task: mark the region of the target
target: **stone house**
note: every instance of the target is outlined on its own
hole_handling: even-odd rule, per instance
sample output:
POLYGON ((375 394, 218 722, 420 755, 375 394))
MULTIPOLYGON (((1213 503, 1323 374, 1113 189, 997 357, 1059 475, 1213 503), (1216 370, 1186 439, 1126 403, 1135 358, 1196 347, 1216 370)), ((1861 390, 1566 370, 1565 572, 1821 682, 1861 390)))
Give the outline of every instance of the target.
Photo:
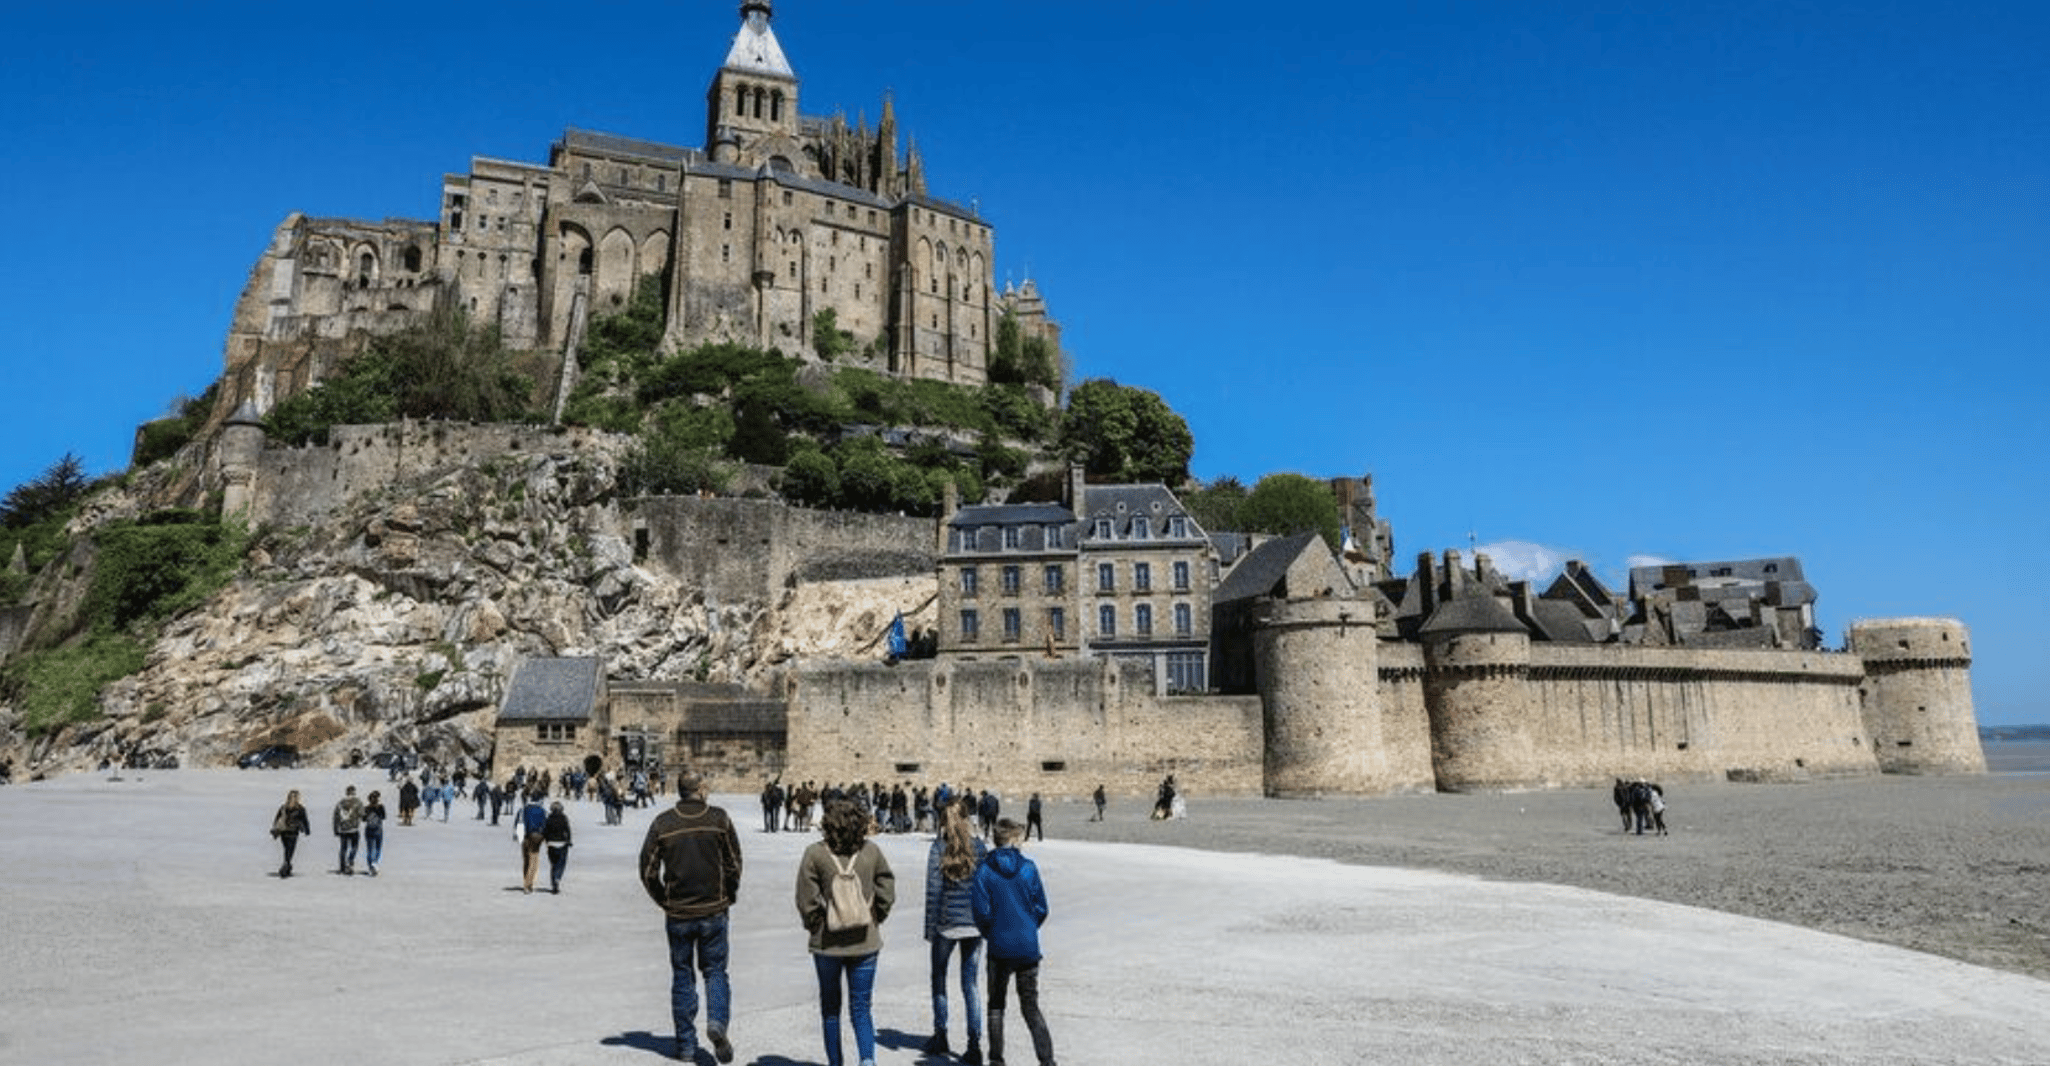
POLYGON ((600 660, 594 657, 550 657, 524 659, 515 669, 498 713, 493 763, 496 771, 507 772, 522 765, 554 771, 568 765, 582 765, 589 756, 604 756, 608 737, 598 717, 607 700, 607 684, 600 660))
POLYGON ((1219 578, 1218 556, 1209 538, 1169 489, 1160 485, 1088 485, 1074 467, 1064 502, 947 507, 939 520, 939 649, 946 656, 1089 655, 1142 661, 1152 666, 1162 692, 1202 692, 1210 688, 1209 669, 1212 592, 1219 578))

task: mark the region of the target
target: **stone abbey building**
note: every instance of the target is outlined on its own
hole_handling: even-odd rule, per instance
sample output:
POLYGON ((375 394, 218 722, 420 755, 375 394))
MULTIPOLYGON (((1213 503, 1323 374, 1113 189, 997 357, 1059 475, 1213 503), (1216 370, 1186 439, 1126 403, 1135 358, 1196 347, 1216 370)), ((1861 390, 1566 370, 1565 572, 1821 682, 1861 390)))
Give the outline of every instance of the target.
POLYGON ((553 393, 566 395, 578 344, 590 317, 622 310, 644 279, 661 278, 669 347, 724 340, 811 356, 817 324, 827 317, 870 369, 969 385, 983 384, 999 318, 1011 312, 1025 334, 1058 342, 1058 332, 1032 282, 999 292, 994 283, 994 229, 976 210, 929 195, 916 141, 901 149, 893 102, 885 98, 877 125, 801 114, 798 77, 772 28, 769 0, 746 0, 730 50, 710 80, 703 146, 683 147, 571 128, 553 145, 544 164, 475 157, 468 172, 444 177, 437 220, 367 222, 292 215, 280 225, 245 286, 228 335, 220 417, 249 401, 257 415, 312 384, 369 337, 402 328, 441 306, 460 307, 474 323, 496 324, 509 348, 541 353, 553 393))

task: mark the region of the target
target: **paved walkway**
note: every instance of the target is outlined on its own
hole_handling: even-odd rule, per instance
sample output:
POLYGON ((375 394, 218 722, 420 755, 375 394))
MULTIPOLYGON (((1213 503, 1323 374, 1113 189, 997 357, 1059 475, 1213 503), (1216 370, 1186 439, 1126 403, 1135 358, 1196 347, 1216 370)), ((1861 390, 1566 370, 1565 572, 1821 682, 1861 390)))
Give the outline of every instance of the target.
MULTIPOLYGON (((1797 928, 1575 889, 1485 882, 1408 870, 1059 840, 1029 846, 1050 888, 1044 1001, 1061 1060, 1069 1065, 1357 1064, 2050 1063, 2050 983, 1797 928)), ((331 839, 318 832, 300 846, 300 876, 280 882, 268 820, 288 787, 301 788, 320 828, 345 782, 392 792, 377 772, 148 771, 116 780, 93 774, 0 789, 0 1063, 389 1064, 651 1064, 668 1048, 667 966, 659 917, 634 880, 633 860, 650 811, 630 811, 626 827, 602 827, 595 805, 570 804, 578 838, 563 895, 521 894, 510 827, 488 828, 460 806, 453 821, 390 828, 382 877, 334 876, 331 839)), ((730 797, 748 863, 733 939, 737 1062, 773 1066, 822 1062, 813 978, 789 895, 803 835, 759 833, 753 801, 730 797)), ((882 1064, 917 1064, 930 1021, 920 915, 925 839, 882 841, 910 896, 886 927, 877 998, 882 1064)), ((1029 1044, 1019 1043, 1010 1061, 1029 1064, 1029 1044)))

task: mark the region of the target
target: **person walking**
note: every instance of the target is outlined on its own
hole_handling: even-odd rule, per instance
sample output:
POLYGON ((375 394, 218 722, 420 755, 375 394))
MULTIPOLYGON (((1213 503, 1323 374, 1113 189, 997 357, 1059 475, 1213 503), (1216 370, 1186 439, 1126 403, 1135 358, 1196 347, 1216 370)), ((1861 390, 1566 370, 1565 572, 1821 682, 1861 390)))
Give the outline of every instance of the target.
POLYGON ((300 834, 311 834, 310 821, 297 790, 289 790, 284 802, 275 814, 271 831, 272 836, 280 842, 283 851, 282 862, 277 877, 284 879, 292 876, 292 862, 300 834))
POLYGON ((880 848, 866 838, 871 815, 855 802, 843 799, 828 802, 820 822, 823 839, 808 846, 798 866, 795 888, 795 906, 808 933, 819 987, 823 1037, 828 1066, 843 1066, 840 1018, 845 981, 845 1000, 856 1041, 860 1066, 874 1066, 876 1041, 872 1012, 872 998, 881 943, 880 927, 890 913, 895 897, 894 875, 880 848))
POLYGON ((672 970, 671 999, 677 1057, 690 1062, 696 1055, 697 976, 702 975, 705 994, 706 1034, 720 1063, 732 1062, 733 1052, 728 1035, 731 1012, 730 985, 727 972, 729 948, 729 911, 736 900, 743 867, 738 834, 726 810, 707 804, 703 779, 686 771, 679 779, 679 801, 651 821, 639 857, 640 879, 650 898, 663 910, 672 970))
POLYGON ((988 852, 984 842, 971 832, 966 811, 943 821, 943 828, 930 847, 926 872, 924 935, 930 946, 930 982, 933 1006, 933 1035, 921 1049, 929 1055, 950 1056, 947 972, 951 957, 958 951, 961 960, 960 985, 967 1040, 961 1059, 970 1066, 981 1065, 982 1005, 979 990, 982 967, 983 940, 975 923, 972 905, 973 876, 988 852))
POLYGON ((387 818, 386 808, 381 801, 381 792, 374 790, 369 794, 363 808, 362 821, 364 837, 364 853, 368 876, 377 877, 377 865, 380 860, 384 838, 384 824, 387 818))
POLYGON ((1029 798, 1027 812, 1026 839, 1030 841, 1034 832, 1038 833, 1038 837, 1043 843, 1044 839, 1042 798, 1039 793, 1033 792, 1029 798))
POLYGON ((339 843, 338 874, 353 875, 353 866, 360 848, 363 801, 356 796, 356 788, 352 785, 346 787, 344 798, 337 803, 332 813, 332 826, 339 843))
POLYGON ((1100 783, 1095 789, 1093 795, 1093 800, 1096 812, 1093 821, 1101 822, 1104 820, 1107 801, 1106 793, 1104 785, 1100 783))
POLYGON ((399 817, 401 826, 410 826, 414 824, 414 817, 420 805, 420 786, 409 773, 400 785, 399 792, 399 817))
POLYGON ((572 841, 571 826, 561 801, 554 801, 544 822, 542 833, 550 864, 551 894, 559 894, 561 882, 565 872, 572 841))
POLYGON ((978 801, 977 815, 983 836, 993 839, 994 828, 1001 815, 1001 802, 998 793, 993 789, 984 789, 978 801))
POLYGON ((524 892, 531 894, 538 871, 539 859, 544 840, 543 833, 547 820, 547 812, 537 799, 530 798, 521 811, 515 823, 516 838, 520 844, 522 859, 522 883, 524 892))
POLYGON ((1015 978, 1019 999, 1019 1009, 1029 1031, 1039 1066, 1056 1066, 1052 1040, 1038 1002, 1038 985, 1041 953, 1037 931, 1049 915, 1049 904, 1036 865, 1018 850, 1024 828, 1011 819, 1001 819, 995 829, 996 848, 975 873, 972 890, 972 907, 976 923, 989 944, 988 1014, 989 1058, 992 1064, 1003 1063, 1004 1020, 1008 987, 1015 978))

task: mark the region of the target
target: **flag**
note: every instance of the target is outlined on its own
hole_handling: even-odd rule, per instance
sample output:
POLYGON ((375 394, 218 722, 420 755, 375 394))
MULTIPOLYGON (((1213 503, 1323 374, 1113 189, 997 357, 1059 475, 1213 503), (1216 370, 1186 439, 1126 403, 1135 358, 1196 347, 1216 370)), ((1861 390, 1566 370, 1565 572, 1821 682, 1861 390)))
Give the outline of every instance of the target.
POLYGON ((905 633, 903 617, 900 610, 895 616, 889 630, 887 642, 888 654, 891 659, 899 659, 904 657, 908 649, 908 645, 905 633))

